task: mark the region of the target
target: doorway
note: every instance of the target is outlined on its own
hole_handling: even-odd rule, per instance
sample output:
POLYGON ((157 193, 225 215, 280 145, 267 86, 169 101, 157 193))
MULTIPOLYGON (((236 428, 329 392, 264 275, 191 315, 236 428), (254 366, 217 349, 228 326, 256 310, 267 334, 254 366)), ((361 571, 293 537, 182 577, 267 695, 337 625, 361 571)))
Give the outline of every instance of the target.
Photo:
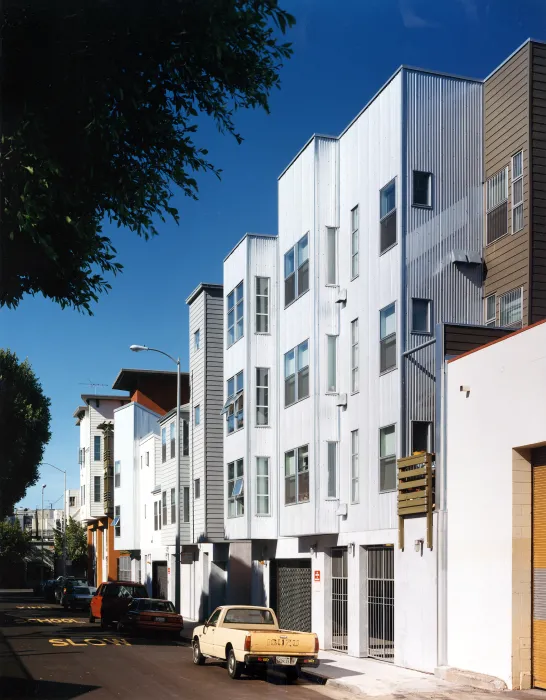
POLYGON ((379 660, 394 662, 394 547, 389 547, 368 548, 367 567, 368 574, 367 579, 368 633, 368 655, 379 660))
POLYGON ((153 562, 152 571, 152 597, 159 599, 168 599, 168 580, 167 561, 163 562, 153 562))
POLYGON ((347 652, 348 646, 347 640, 348 628, 348 563, 347 548, 333 548, 331 552, 332 592, 332 648, 338 651, 347 652))

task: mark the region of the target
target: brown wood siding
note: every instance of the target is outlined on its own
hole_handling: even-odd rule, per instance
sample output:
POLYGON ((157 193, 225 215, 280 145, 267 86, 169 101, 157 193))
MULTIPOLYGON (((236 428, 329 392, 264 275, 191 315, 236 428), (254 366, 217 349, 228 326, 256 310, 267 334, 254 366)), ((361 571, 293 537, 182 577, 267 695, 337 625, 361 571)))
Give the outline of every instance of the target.
POLYGON ((463 353, 468 352, 500 338, 512 332, 508 330, 494 327, 464 326, 466 325, 444 324, 444 355, 450 357, 458 356, 463 353))
POLYGON ((546 318, 546 45, 531 43, 531 63, 532 67, 531 80, 531 192, 532 219, 530 242, 531 257, 530 268, 530 302, 529 324, 546 318))
MULTIPOLYGON (((497 297, 497 322, 499 322, 499 296, 518 287, 523 287, 523 325, 531 321, 528 309, 530 236, 529 215, 530 210, 529 185, 529 127, 530 63, 530 47, 528 43, 486 81, 484 91, 484 155, 486 180, 504 167, 508 167, 508 234, 491 244, 485 247, 486 272, 484 286, 484 298, 495 293, 497 297), (521 231, 512 235, 511 156, 523 149, 524 226, 521 231)), ((541 165, 546 180, 546 150, 544 150, 544 161, 541 165)), ((546 101, 544 101, 542 118, 546 125, 546 101)), ((546 266, 546 237, 543 261, 546 266)), ((546 232, 546 207, 544 213, 546 232)))

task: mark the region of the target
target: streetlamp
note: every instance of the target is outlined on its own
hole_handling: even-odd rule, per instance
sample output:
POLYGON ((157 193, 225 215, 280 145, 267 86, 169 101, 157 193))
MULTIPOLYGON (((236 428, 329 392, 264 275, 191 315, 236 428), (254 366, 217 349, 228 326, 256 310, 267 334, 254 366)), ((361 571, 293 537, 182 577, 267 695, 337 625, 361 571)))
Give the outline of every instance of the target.
POLYGON ((43 484, 41 488, 42 488, 41 493, 41 550, 42 554, 41 579, 41 583, 43 583, 44 563, 44 491, 46 487, 46 484, 43 484))
POLYGON ((180 414, 181 392, 180 358, 176 359, 163 351, 142 345, 130 345, 130 351, 137 352, 149 351, 158 353, 163 355, 170 359, 177 367, 177 381, 176 430, 176 452, 177 458, 176 481, 176 508, 177 512, 175 542, 175 607, 178 613, 181 607, 180 594, 180 561, 181 557, 180 534, 180 439, 181 421, 180 414))
POLYGON ((64 474, 64 505, 63 509, 64 513, 63 541, 63 576, 66 576, 66 560, 67 556, 66 545, 66 538, 67 516, 67 507, 66 486, 66 482, 67 474, 66 470, 63 470, 50 463, 42 462, 39 466, 45 465, 49 466, 64 474))

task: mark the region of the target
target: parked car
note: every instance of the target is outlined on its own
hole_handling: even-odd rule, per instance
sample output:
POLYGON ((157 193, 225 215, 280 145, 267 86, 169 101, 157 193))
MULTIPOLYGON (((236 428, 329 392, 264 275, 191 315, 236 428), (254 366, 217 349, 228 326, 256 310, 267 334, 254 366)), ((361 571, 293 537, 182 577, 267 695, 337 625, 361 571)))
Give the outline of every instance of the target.
POLYGON ((318 667, 319 663, 318 657, 319 643, 317 635, 313 633, 280 630, 276 615, 272 609, 258 606, 222 606, 216 609, 205 624, 195 628, 192 644, 193 650, 193 660, 196 665, 202 665, 207 658, 219 659, 227 662, 227 670, 232 679, 238 679, 242 672, 255 670, 260 667, 278 667, 284 670, 288 680, 296 680, 299 667, 318 667))
POLYGON ((92 624, 96 619, 100 619, 102 629, 106 628, 114 622, 118 622, 124 616, 134 598, 149 598, 146 588, 141 583, 118 581, 112 581, 101 584, 91 600, 89 620, 92 624))
POLYGON ((55 593, 59 582, 55 579, 51 579, 44 582, 42 589, 42 594, 44 598, 47 602, 55 602, 55 593))
POLYGON ((154 632, 163 632, 178 638, 183 627, 183 618, 176 611, 172 602, 167 600, 146 598, 137 598, 132 601, 128 609, 118 622, 117 628, 119 633, 154 632))
POLYGON ((85 585, 71 585, 65 594, 63 594, 63 606, 65 610, 69 608, 72 610, 79 609, 87 610, 90 607, 90 603, 96 590, 96 587, 92 587, 85 585))
POLYGON ((87 581, 84 579, 69 578, 67 577, 62 584, 58 590, 59 592, 58 598, 61 605, 66 609, 67 607, 67 596, 73 591, 74 587, 88 586, 87 581))
POLYGON ((75 580, 75 577, 71 576, 59 576, 56 580, 56 584, 54 592, 55 601, 60 604, 61 602, 62 593, 67 581, 71 580, 75 580))

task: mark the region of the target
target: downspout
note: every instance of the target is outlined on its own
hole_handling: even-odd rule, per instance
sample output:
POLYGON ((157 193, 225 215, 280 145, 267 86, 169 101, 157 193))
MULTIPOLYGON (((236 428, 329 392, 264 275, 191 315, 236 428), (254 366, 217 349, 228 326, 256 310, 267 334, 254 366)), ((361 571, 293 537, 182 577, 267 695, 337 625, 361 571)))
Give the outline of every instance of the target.
MULTIPOLYGON (((319 372, 320 346, 318 308, 318 295, 319 291, 318 278, 318 266, 316 263, 313 267, 314 288, 313 321, 314 328, 313 339, 313 354, 314 362, 313 373, 314 377, 313 412, 314 476, 315 495, 314 514, 315 527, 314 532, 319 534, 320 488, 320 447, 318 437, 320 432, 318 423, 319 419, 320 377, 319 372)), ((315 136, 313 172, 313 222, 312 226, 313 238, 313 251, 309 245, 309 260, 319 260, 319 235, 316 230, 317 214, 317 185, 318 147, 319 141, 315 136)))
POLYGON ((245 384, 249 387, 249 391, 244 391, 243 398, 243 408, 245 439, 245 458, 246 468, 243 473, 246 479, 245 490, 247 529, 247 536, 250 541, 251 555, 251 587, 253 578, 252 557, 252 514, 253 510, 252 491, 252 481, 251 477, 253 468, 250 445, 251 435, 251 417, 250 413, 251 397, 256 395, 252 388, 253 383, 256 379, 255 369, 251 365, 251 355, 252 321, 250 317, 250 311, 251 307, 250 298, 252 288, 250 256, 251 245, 257 246, 257 239, 247 236, 246 255, 246 279, 247 293, 243 299, 243 303, 246 307, 247 314, 243 309, 243 321, 248 332, 245 336, 247 377, 243 379, 243 389, 245 384))
POLYGON ((446 371, 444 341, 444 324, 439 324, 436 328, 436 435, 436 501, 435 506, 437 514, 437 544, 436 548, 437 566, 437 663, 439 667, 448 665, 447 646, 447 601, 448 583, 447 560, 447 483, 446 472, 447 458, 446 429, 447 424, 446 395, 446 371))
POLYGON ((407 82, 407 70, 401 69, 401 156, 400 193, 399 197, 401 213, 400 220, 400 254, 401 276, 400 299, 398 312, 400 319, 399 323, 400 333, 400 349, 399 353, 400 361, 400 452, 401 457, 408 455, 406 445, 407 439, 406 435, 407 407, 406 384, 406 350, 407 340, 406 336, 407 294, 406 240, 407 223, 406 219, 407 213, 407 82))

